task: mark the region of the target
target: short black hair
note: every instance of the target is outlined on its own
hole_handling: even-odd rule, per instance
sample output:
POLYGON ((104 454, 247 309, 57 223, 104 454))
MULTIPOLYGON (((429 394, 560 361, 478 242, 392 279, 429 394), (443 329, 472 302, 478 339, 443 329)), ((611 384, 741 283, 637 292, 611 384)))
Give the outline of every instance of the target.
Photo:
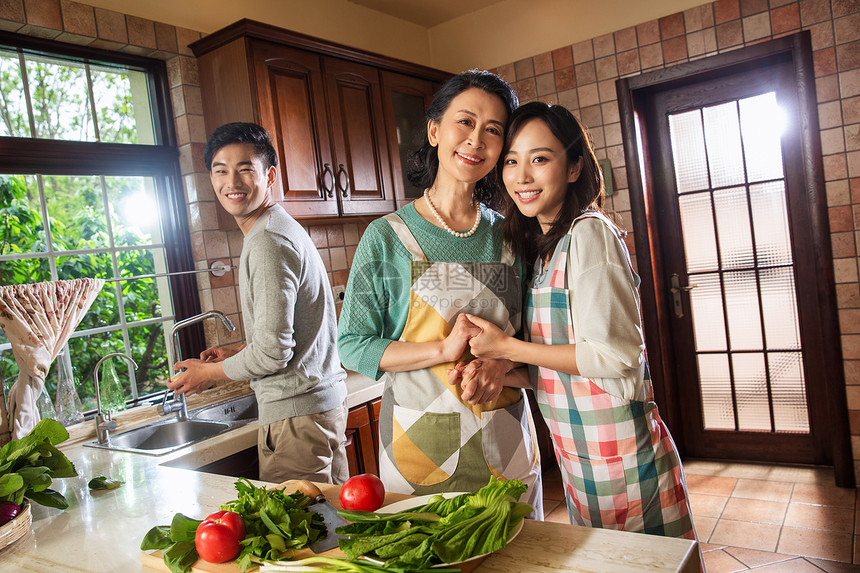
POLYGON ((272 144, 268 132, 260 125, 249 122, 233 122, 222 125, 214 130, 206 143, 204 151, 204 160, 207 171, 211 171, 212 162, 214 157, 219 150, 228 145, 249 143, 254 145, 254 154, 262 160, 265 168, 276 167, 278 163, 276 150, 272 144))
MULTIPOLYGON (((426 125, 431 121, 439 122, 454 98, 470 88, 476 88, 498 97, 503 102, 508 118, 518 106, 518 98, 512 87, 503 79, 489 71, 473 69, 449 78, 435 94, 426 114, 424 139, 421 148, 410 155, 407 170, 407 179, 421 189, 429 188, 435 180, 439 164, 437 149, 429 143, 426 130, 426 125)), ((474 195, 478 201, 493 206, 500 185, 495 170, 491 170, 489 174, 476 183, 474 195)))

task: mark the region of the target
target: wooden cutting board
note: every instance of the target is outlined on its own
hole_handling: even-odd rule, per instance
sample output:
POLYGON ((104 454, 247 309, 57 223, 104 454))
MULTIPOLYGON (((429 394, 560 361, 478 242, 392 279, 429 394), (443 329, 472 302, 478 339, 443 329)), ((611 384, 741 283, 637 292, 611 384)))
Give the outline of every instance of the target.
MULTIPOLYGON (((216 564, 199 559, 192 567, 192 573, 242 573, 234 561, 216 564)), ((140 552, 140 560, 143 566, 156 570, 169 573, 168 569, 163 560, 163 555, 161 551, 153 552, 140 552)), ((327 501, 338 509, 342 509, 339 503, 339 496, 340 486, 320 483, 316 483, 325 496, 327 501)), ((396 493, 386 493, 384 506, 402 500, 412 496, 396 493)), ((347 557, 338 547, 317 555, 328 557, 347 557)), ((316 556, 309 548, 295 551, 294 558, 299 559, 316 556)), ((285 488, 288 494, 298 489, 292 479, 276 486, 276 488, 285 488)), ((463 564, 460 568, 463 573, 470 572, 480 564, 482 559, 463 564)), ((255 567, 250 569, 249 573, 257 572, 259 568, 255 567)))

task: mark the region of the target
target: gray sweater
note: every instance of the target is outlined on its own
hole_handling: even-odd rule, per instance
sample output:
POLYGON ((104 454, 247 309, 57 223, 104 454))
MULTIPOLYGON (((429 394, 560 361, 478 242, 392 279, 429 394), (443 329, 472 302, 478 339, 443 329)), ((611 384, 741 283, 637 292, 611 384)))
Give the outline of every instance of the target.
POLYGON ((324 265, 307 232, 278 204, 262 214, 245 237, 239 265, 239 290, 243 316, 246 348, 223 361, 224 373, 233 380, 250 379, 258 401, 260 424, 268 424, 295 416, 319 413, 340 406, 346 398, 345 372, 340 364, 336 344, 336 317, 333 298, 324 265))

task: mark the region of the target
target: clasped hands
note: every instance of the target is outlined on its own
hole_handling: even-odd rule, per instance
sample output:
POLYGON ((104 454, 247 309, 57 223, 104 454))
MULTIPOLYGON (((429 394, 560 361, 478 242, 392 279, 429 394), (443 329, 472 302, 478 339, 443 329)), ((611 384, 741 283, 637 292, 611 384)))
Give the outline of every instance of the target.
POLYGON ((454 368, 448 370, 448 384, 459 385, 462 390, 461 397, 463 401, 475 405, 495 400, 500 395, 504 385, 505 375, 514 367, 514 363, 505 358, 501 350, 508 336, 493 323, 472 315, 460 313, 451 332, 444 341, 456 361, 454 368), (459 361, 467 346, 475 358, 470 361, 459 361))

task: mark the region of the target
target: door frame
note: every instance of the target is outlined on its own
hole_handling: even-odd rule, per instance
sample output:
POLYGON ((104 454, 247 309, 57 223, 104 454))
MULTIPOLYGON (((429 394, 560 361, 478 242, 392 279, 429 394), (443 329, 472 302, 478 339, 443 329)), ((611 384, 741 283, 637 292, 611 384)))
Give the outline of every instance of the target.
MULTIPOLYGON (((810 32, 802 32, 736 50, 632 77, 622 78, 616 82, 638 272, 642 280, 640 291, 644 327, 656 400, 669 426, 681 428, 681 405, 677 388, 679 383, 674 367, 670 325, 672 304, 666 284, 657 218, 647 216, 657 210, 654 194, 649 190, 656 184, 650 167, 647 126, 643 122, 647 98, 652 92, 743 69, 748 69, 777 58, 791 58, 796 81, 800 133, 798 142, 803 159, 802 165, 792 167, 802 171, 809 226, 806 230, 812 239, 810 248, 814 250, 818 301, 814 319, 803 328, 815 329, 819 346, 809 350, 822 354, 825 403, 829 424, 815 430, 825 433, 823 443, 830 443, 832 448, 827 457, 832 459, 836 484, 842 487, 855 487, 855 483, 836 298, 815 89, 810 32)), ((679 451, 684 454, 683 440, 678 440, 679 451)))

